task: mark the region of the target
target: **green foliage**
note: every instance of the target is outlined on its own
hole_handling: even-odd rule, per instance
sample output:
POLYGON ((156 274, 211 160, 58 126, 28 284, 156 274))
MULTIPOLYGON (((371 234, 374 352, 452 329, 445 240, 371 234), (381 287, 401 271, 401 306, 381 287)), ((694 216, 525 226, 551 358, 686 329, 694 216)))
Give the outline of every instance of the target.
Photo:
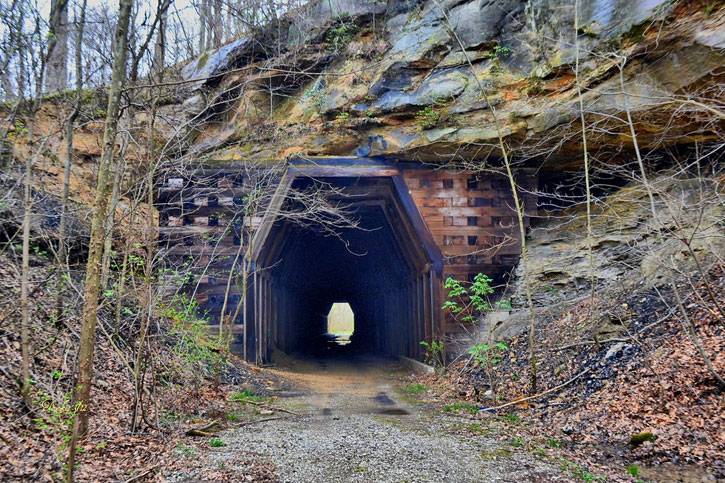
POLYGON ((562 443, 557 440, 552 438, 546 441, 546 446, 552 448, 560 448, 562 443))
POLYGON ((302 96, 304 102, 311 106, 318 115, 322 113, 323 108, 328 97, 324 90, 318 87, 312 87, 304 92, 302 96))
POLYGON ((503 342, 497 342, 491 346, 485 343, 476 344, 469 349, 468 353, 473 356, 474 361, 476 364, 487 365, 489 364, 494 365, 499 363, 504 352, 508 350, 508 346, 503 342))
POLYGON ((192 458, 195 457, 196 452, 194 447, 179 443, 176 448, 180 453, 188 458, 192 458))
POLYGON ((451 404, 447 404, 443 406, 443 410, 446 412, 458 413, 462 410, 464 410, 470 414, 474 415, 478 413, 478 408, 472 404, 468 402, 458 402, 451 404))
POLYGON ((206 320, 198 317, 198 307, 195 300, 189 298, 184 295, 177 295, 169 305, 162 307, 162 314, 172 321, 172 328, 169 333, 175 342, 173 351, 183 367, 195 375, 195 382, 200 382, 204 375, 220 367, 224 367, 226 359, 224 353, 229 341, 224 338, 211 337, 208 332, 206 320))
POLYGON ((519 416, 513 413, 510 413, 503 416, 503 420, 504 419, 510 422, 518 422, 520 418, 519 417, 519 416))
POLYGON ((345 120, 349 118, 350 117, 350 113, 346 111, 344 112, 340 112, 337 116, 336 118, 340 120, 345 120))
POLYGON ((24 122, 20 119, 16 119, 13 124, 12 128, 7 134, 8 138, 14 137, 18 137, 28 135, 29 131, 24 122))
POLYGON ((246 391, 237 392, 230 395, 229 401, 245 404, 250 402, 255 403, 265 402, 268 398, 262 395, 256 394, 249 390, 244 390, 246 391))
POLYGON ((222 447, 227 446, 225 442, 219 438, 211 438, 209 441, 209 446, 212 447, 222 447))
POLYGON ((184 416, 175 411, 171 410, 162 410, 161 413, 161 419, 160 417, 162 423, 167 424, 181 421, 184 416))
POLYGON ((509 47, 497 45, 486 55, 490 58, 495 58, 499 59, 503 58, 510 57, 512 53, 512 51, 509 47))
POLYGON ((523 439, 520 437, 513 437, 510 442, 511 446, 518 448, 522 446, 523 444, 523 439))
POLYGON ((435 367, 443 367, 444 363, 443 357, 444 347, 444 343, 441 341, 432 341, 429 343, 425 341, 421 341, 420 344, 425 347, 426 351, 424 355, 424 362, 435 367))
POLYGON ((639 476, 640 471, 639 466, 635 465, 629 465, 626 470, 626 473, 631 476, 635 478, 639 476))
POLYGON ((39 257, 43 257, 43 258, 47 257, 48 253, 46 250, 42 250, 37 244, 32 244, 31 242, 31 248, 35 255, 39 257))
POLYGON ((503 310, 511 310, 511 305, 507 299, 503 299, 491 305, 487 297, 495 291, 490 284, 493 280, 489 277, 483 274, 479 273, 474 278, 469 287, 465 287, 463 282, 457 280, 449 276, 445 282, 445 287, 448 291, 448 298, 442 308, 453 315, 459 321, 464 322, 477 323, 479 316, 485 312, 492 311, 496 309, 503 310))
POLYGON ((579 465, 573 462, 561 458, 560 462, 560 466, 562 471, 569 471, 574 478, 582 480, 589 483, 596 481, 601 482, 607 481, 603 478, 599 477, 585 470, 579 465))
POLYGON ((326 36, 326 42, 330 45, 331 49, 335 51, 339 50, 351 41, 353 36, 357 30, 357 25, 352 20, 349 14, 344 13, 337 16, 333 23, 333 27, 328 32, 326 36))
POLYGON ((490 70, 491 74, 496 75, 502 72, 501 64, 501 60, 512 55, 512 51, 509 47, 497 45, 485 55, 491 60, 491 66, 490 70))
POLYGON ((435 110, 432 106, 426 106, 422 109, 416 113, 416 121, 422 130, 429 129, 436 127, 440 119, 440 113, 435 110))
POLYGON ((60 437, 60 443, 57 448, 57 458, 62 463, 72 438, 73 422, 76 415, 84 408, 81 402, 72 403, 72 396, 70 392, 64 395, 58 400, 48 393, 40 391, 35 395, 34 404, 39 417, 34 418, 37 427, 54 435, 60 437))
POLYGON ((628 444, 631 448, 635 448, 641 445, 645 442, 653 442, 657 440, 657 436, 650 432, 643 432, 634 435, 629 438, 628 444))
POLYGON ((418 394, 429 389, 425 385, 418 383, 411 383, 404 387, 406 391, 411 394, 418 394))
POLYGON ((227 413, 226 416, 227 421, 236 422, 240 421, 240 420, 239 416, 235 413, 227 413))

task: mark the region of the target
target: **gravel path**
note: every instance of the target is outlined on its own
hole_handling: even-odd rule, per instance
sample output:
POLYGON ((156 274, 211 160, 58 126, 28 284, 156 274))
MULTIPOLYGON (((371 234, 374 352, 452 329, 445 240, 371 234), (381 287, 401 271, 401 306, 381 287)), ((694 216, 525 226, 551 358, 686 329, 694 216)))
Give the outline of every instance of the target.
POLYGON ((289 360, 290 370, 285 375, 293 381, 295 391, 280 395, 277 403, 305 415, 257 423, 227 431, 220 436, 228 446, 212 450, 210 461, 219 466, 233 465, 235 456, 243 452, 256 453, 275 464, 279 478, 284 482, 429 482, 562 481, 566 480, 556 469, 498 440, 481 437, 466 437, 455 433, 454 428, 462 424, 461 419, 431 409, 419 404, 395 390, 405 372, 395 361, 363 360, 302 362, 289 360))

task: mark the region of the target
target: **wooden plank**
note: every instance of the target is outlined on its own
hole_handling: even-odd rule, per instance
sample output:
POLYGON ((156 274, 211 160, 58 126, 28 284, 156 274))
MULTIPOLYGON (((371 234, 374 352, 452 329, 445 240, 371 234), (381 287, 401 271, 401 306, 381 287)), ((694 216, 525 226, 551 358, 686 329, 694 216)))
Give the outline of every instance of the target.
POLYGON ((296 177, 288 172, 285 172, 273 195, 268 208, 265 212, 264 218, 254 236, 253 247, 251 256, 251 260, 256 262, 260 256, 262 248, 264 248, 265 242, 273 225, 276 220, 276 214, 279 213, 281 206, 290 187, 296 177))
POLYGON ((422 243, 435 269, 439 270, 442 264, 442 257, 438 246, 432 236, 419 212, 414 202, 410 197, 405 182, 401 176, 394 176, 392 179, 398 196, 407 215, 412 224, 415 231, 422 243))

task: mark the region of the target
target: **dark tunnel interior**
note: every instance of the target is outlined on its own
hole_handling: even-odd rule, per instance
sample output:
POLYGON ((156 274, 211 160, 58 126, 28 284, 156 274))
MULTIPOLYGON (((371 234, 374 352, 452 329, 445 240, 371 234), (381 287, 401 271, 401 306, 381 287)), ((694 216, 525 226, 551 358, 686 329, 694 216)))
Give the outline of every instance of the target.
POLYGON ((324 234, 287 222, 277 221, 265 243, 264 257, 266 297, 270 299, 265 316, 268 351, 276 349, 294 355, 322 355, 327 351, 367 352, 420 357, 420 342, 432 328, 430 323, 432 283, 429 260, 408 219, 390 179, 380 178, 342 179, 330 181, 337 187, 343 187, 360 226, 354 228, 343 228, 334 235, 324 234), (331 344, 327 334, 327 314, 334 302, 348 302, 355 314, 355 329, 349 344, 342 346, 331 344))

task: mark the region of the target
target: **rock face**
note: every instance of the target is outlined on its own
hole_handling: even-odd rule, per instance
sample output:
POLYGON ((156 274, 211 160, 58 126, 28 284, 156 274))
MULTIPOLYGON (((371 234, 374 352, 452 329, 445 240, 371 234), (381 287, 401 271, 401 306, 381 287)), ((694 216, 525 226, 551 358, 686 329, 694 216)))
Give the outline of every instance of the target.
MULTIPOLYGON (((535 304, 540 307, 549 307, 565 300, 571 300, 589 295, 593 275, 596 293, 614 288, 620 291, 630 291, 641 287, 662 286, 670 283, 677 275, 672 273, 671 266, 688 275, 696 269, 687 247, 681 240, 682 235, 692 236, 692 248, 704 266, 725 255, 725 241, 721 237, 725 215, 725 205, 706 201, 719 190, 714 184, 689 181, 675 181, 669 172, 650 181, 658 194, 656 198, 658 217, 652 216, 647 194, 640 184, 628 185, 601 201, 594 211, 592 219, 592 265, 589 260, 586 220, 582 207, 565 211, 542 221, 530 233, 528 238, 529 252, 529 271, 535 304), (666 236, 673 233, 679 236, 666 236)), ((519 264, 515 284, 512 291, 519 306, 525 305, 522 268, 519 264)))
MULTIPOLYGON (((194 151, 216 150, 215 155, 225 159, 257 157, 279 159, 279 154, 294 146, 311 155, 353 155, 373 137, 385 140, 371 154, 409 160, 480 159, 498 155, 496 127, 497 123, 513 154, 526 158, 543 157, 569 162, 578 157, 581 141, 576 132, 578 101, 574 73, 577 57, 572 4, 569 0, 545 0, 530 2, 511 0, 356 2, 316 1, 263 30, 257 37, 237 40, 188 64, 181 72, 185 79, 216 77, 190 84, 189 115, 206 118, 205 131, 190 140, 204 143, 211 137, 223 138, 223 143, 207 143, 194 151), (323 138, 347 131, 345 142, 324 143, 323 138), (260 126, 274 130, 274 146, 268 145, 260 126), (481 142, 494 144, 482 153, 481 142)), ((676 101, 684 96, 707 92, 718 81, 724 58, 724 9, 695 8, 674 0, 602 1, 582 2, 579 14, 579 68, 585 111, 598 130, 590 139, 592 149, 614 145, 632 148, 623 124, 614 118, 629 108, 635 123, 643 125, 638 135, 641 146, 688 143, 715 138, 716 134, 703 123, 695 127, 686 117, 704 114, 691 103, 686 110, 676 101), (676 111, 685 114, 681 122, 667 122, 676 111)))

